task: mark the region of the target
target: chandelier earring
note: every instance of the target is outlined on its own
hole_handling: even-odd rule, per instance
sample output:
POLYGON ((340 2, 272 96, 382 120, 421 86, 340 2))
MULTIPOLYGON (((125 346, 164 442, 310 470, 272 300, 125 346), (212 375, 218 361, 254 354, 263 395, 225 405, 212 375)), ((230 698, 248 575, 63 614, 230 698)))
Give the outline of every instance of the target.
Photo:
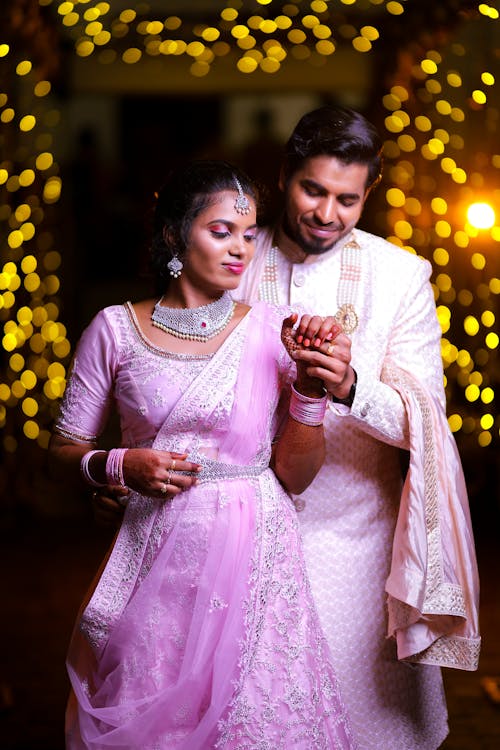
POLYGON ((167 263, 167 267, 169 270, 170 275, 174 278, 178 278, 181 274, 183 268, 183 264, 179 258, 177 251, 172 251, 173 258, 167 263))

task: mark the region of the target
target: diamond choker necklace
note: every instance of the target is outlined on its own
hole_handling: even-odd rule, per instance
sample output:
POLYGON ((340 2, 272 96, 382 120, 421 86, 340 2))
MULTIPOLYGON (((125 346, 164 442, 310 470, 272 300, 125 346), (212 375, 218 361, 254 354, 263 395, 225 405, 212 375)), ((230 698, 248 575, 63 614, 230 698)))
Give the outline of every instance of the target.
POLYGON ((235 307, 235 303, 228 291, 225 291, 219 299, 202 307, 194 308, 171 308, 160 305, 161 299, 155 305, 151 318, 153 325, 178 338, 204 342, 210 340, 218 334, 227 326, 233 315, 235 307))

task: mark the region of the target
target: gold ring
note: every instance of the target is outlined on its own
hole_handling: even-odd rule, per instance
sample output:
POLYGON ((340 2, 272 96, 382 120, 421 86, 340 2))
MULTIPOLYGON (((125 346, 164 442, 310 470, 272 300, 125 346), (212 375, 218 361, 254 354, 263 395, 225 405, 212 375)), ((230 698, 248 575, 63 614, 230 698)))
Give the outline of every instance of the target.
POLYGON ((160 491, 162 494, 166 494, 167 492, 167 484, 165 483, 161 485, 160 491))
POLYGON ((169 470, 167 471, 166 484, 170 484, 171 482, 171 471, 169 470))
POLYGON ((172 463, 170 469, 173 471, 175 471, 176 464, 176 460, 174 459, 172 459, 172 463))
POLYGON ((332 343, 327 347, 326 354, 329 356, 331 356, 334 350, 335 345, 332 343))

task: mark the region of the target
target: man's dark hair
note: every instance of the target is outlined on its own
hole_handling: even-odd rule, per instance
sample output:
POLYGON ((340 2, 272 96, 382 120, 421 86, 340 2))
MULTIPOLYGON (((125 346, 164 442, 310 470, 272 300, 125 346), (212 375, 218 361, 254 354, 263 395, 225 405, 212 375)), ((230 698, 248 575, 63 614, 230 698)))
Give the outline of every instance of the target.
POLYGON ((333 156, 346 165, 354 163, 368 165, 368 174, 366 188, 372 187, 380 180, 382 165, 382 141, 375 127, 361 114, 353 110, 338 106, 328 105, 307 113, 300 119, 293 131, 285 147, 284 170, 285 181, 288 181, 307 159, 317 156, 333 156))

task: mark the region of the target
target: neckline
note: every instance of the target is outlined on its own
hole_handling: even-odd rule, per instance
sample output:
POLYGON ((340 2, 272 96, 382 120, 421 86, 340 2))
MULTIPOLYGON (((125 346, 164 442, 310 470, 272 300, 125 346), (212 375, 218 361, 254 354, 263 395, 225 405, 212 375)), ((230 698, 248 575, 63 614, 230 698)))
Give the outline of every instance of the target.
POLYGON ((140 325, 131 301, 127 300, 124 305, 130 323, 134 332, 141 342, 150 350, 160 355, 185 360, 209 360, 219 352, 240 328, 245 321, 249 318, 253 308, 250 307, 240 320, 215 351, 206 353, 176 352, 160 346, 152 342, 145 334, 140 325))

